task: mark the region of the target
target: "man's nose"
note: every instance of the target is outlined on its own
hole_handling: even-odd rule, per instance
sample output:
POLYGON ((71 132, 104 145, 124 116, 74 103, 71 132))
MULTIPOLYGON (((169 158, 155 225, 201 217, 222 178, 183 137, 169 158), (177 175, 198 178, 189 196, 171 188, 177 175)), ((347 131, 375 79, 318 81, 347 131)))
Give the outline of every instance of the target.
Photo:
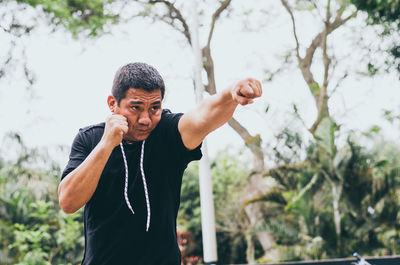
POLYGON ((149 113, 147 111, 143 111, 140 115, 138 120, 139 124, 144 125, 150 125, 151 121, 150 116, 149 118, 149 113))

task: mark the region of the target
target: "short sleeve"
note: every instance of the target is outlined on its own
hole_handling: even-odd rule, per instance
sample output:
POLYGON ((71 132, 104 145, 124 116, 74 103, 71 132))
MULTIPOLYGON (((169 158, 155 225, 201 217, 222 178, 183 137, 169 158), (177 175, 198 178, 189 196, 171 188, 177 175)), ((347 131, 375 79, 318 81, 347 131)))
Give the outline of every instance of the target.
POLYGON ((86 158, 89 154, 90 152, 89 147, 86 141, 85 140, 82 130, 76 135, 72 145, 68 163, 61 175, 61 180, 67 175, 80 165, 86 158))
POLYGON ((184 163, 187 164, 192 161, 196 160, 200 160, 202 156, 201 148, 201 144, 196 148, 192 150, 187 149, 184 144, 180 133, 178 129, 178 125, 179 121, 183 115, 183 113, 172 113, 168 110, 164 110, 163 116, 162 118, 163 126, 167 127, 166 129, 169 135, 168 136, 172 141, 174 147, 184 163))

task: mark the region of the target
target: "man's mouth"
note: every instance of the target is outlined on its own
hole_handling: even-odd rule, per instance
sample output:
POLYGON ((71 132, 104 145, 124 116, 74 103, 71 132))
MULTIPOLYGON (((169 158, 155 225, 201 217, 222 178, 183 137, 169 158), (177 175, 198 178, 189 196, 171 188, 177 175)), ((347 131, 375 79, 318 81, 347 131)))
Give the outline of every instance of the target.
POLYGON ((148 129, 146 130, 137 129, 136 131, 140 134, 145 134, 150 133, 151 130, 148 129))

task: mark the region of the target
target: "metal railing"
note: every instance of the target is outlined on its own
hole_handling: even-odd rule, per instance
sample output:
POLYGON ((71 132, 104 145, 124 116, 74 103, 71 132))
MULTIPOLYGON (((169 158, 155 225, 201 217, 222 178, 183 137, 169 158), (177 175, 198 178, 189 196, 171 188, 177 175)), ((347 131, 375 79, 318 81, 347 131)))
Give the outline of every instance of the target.
MULTIPOLYGON (((354 258, 329 259, 329 260, 305 261, 290 262, 270 263, 256 264, 259 265, 400 265, 400 255, 389 256, 377 257, 371 257, 363 258, 356 252, 353 254, 354 258)), ((251 264, 239 264, 242 265, 253 265, 251 264)))

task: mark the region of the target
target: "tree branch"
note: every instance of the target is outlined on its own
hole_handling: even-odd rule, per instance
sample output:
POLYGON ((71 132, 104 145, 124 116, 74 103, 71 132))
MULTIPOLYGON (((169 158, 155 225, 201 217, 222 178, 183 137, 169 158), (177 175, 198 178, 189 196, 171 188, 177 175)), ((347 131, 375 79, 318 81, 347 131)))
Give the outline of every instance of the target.
POLYGON ((161 3, 165 5, 168 8, 169 12, 168 16, 172 19, 172 22, 170 23, 164 20, 163 21, 169 24, 175 28, 177 27, 173 25, 173 21, 176 20, 180 21, 183 27, 183 30, 179 30, 180 32, 184 34, 190 45, 191 45, 191 39, 189 27, 187 23, 179 9, 172 2, 164 0, 150 0, 148 3, 152 4, 161 3))
MULTIPOLYGON (((313 135, 320 123, 324 117, 329 116, 329 109, 327 106, 329 96, 327 91, 329 83, 329 72, 331 64, 331 60, 327 53, 327 41, 328 35, 332 33, 336 29, 347 22, 350 19, 356 16, 357 12, 354 12, 346 18, 342 20, 342 16, 345 10, 346 6, 343 4, 341 4, 337 12, 335 20, 330 24, 331 15, 330 6, 331 1, 329 0, 328 3, 326 13, 325 27, 324 31, 319 34, 323 40, 321 42, 322 46, 324 69, 323 84, 316 93, 313 93, 317 104, 318 114, 317 120, 314 123, 310 129, 310 131, 313 135)), ((310 71, 310 69, 305 69, 306 71, 310 71)), ((310 62, 310 68, 311 66, 311 60, 310 62)))
POLYGON ((330 97, 335 94, 337 90, 340 85, 348 76, 348 72, 346 71, 343 75, 337 82, 335 86, 330 94, 331 95, 327 95, 330 97))
POLYGON ((327 22, 330 24, 326 32, 324 31, 319 33, 312 41, 309 47, 307 48, 305 57, 301 60, 300 65, 301 71, 302 69, 303 76, 305 80, 309 86, 317 83, 316 82, 310 69, 312 63, 313 57, 317 48, 323 43, 324 35, 328 36, 330 34, 336 29, 347 22, 349 20, 357 15, 357 10, 343 20, 341 17, 345 9, 341 7, 339 10, 337 15, 335 19, 332 23, 327 22))
POLYGON ((250 150, 253 154, 255 158, 254 161, 255 161, 254 168, 258 170, 264 170, 264 154, 261 147, 261 138, 258 136, 254 136, 254 137, 248 132, 246 128, 241 125, 236 119, 232 117, 228 122, 228 123, 239 135, 243 140, 245 144, 250 150))
POLYGON ((317 11, 318 15, 323 22, 324 18, 322 14, 319 9, 315 0, 313 0, 311 1, 314 7, 317 11))
POLYGON ((305 57, 299 62, 300 67, 303 75, 303 77, 308 85, 311 86, 318 83, 315 80, 311 71, 311 66, 313 58, 314 55, 316 50, 321 44, 323 37, 323 33, 319 33, 313 40, 309 47, 307 48, 305 57))
POLYGON ((209 48, 210 44, 214 30, 215 24, 221 13, 228 7, 231 2, 231 0, 225 0, 225 1, 221 3, 220 7, 216 10, 212 16, 211 26, 208 38, 207 45, 209 48))
POLYGON ((211 54, 210 46, 207 46, 202 49, 202 56, 205 60, 203 63, 203 67, 206 71, 207 75, 208 84, 204 86, 206 91, 211 95, 216 93, 216 87, 214 71, 214 63, 211 54))
POLYGON ((327 93, 326 92, 328 85, 329 70, 331 61, 327 53, 327 43, 328 33, 330 26, 330 17, 331 19, 330 5, 331 1, 329 0, 326 12, 325 30, 324 31, 322 45, 323 54, 324 70, 323 84, 321 94, 320 92, 320 97, 324 97, 327 93))
MULTIPOLYGON (((327 53, 327 41, 328 35, 332 33, 336 29, 347 22, 349 20, 357 15, 356 11, 345 18, 341 18, 346 8, 347 7, 343 4, 339 7, 337 14, 333 22, 330 22, 331 18, 330 3, 331 1, 329 0, 326 12, 325 26, 324 30, 315 36, 310 45, 306 50, 306 55, 302 58, 298 55, 299 61, 299 67, 302 73, 304 79, 308 85, 314 97, 318 111, 318 115, 317 119, 309 130, 313 134, 321 121, 326 115, 329 115, 329 111, 325 105, 327 104, 327 89, 329 81, 329 72, 331 60, 327 53), (311 68, 312 63, 315 52, 318 47, 322 48, 324 64, 324 77, 322 87, 315 81, 311 68)), ((291 16, 293 24, 294 22, 294 16, 288 5, 286 0, 280 0, 291 16)), ((298 41, 296 38, 296 47, 298 47, 298 41)))
POLYGON ((203 59, 205 59, 203 63, 203 67, 207 73, 208 84, 204 86, 206 91, 211 94, 215 94, 216 92, 216 88, 214 72, 214 63, 212 58, 211 53, 210 45, 214 30, 215 26, 215 24, 221 13, 228 7, 231 2, 231 0, 225 0, 220 6, 213 14, 212 16, 211 27, 209 33, 207 44, 202 50, 202 55, 203 59))
POLYGON ((355 11, 351 14, 350 15, 343 19, 341 17, 344 11, 344 9, 342 8, 340 9, 339 9, 338 13, 335 19, 331 24, 330 30, 328 34, 332 33, 335 30, 342 25, 346 23, 351 19, 357 16, 358 13, 359 12, 355 11))
POLYGON ((286 0, 281 0, 282 3, 285 8, 289 14, 291 18, 293 31, 294 36, 296 43, 296 55, 299 61, 299 63, 302 59, 299 52, 300 47, 297 35, 296 26, 294 17, 293 13, 288 4, 286 0))

